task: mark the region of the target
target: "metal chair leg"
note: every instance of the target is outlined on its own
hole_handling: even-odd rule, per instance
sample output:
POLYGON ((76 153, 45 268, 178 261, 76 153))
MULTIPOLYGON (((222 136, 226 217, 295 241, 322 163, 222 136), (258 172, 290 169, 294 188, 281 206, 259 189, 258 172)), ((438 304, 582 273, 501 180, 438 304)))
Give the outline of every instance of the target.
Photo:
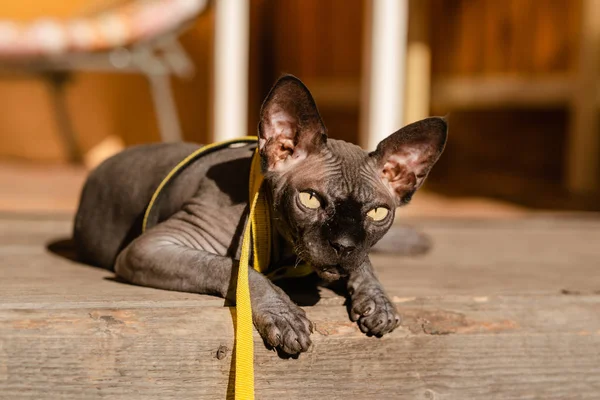
POLYGON ((170 83, 170 75, 167 73, 148 73, 146 75, 150 85, 156 115, 157 115, 161 138, 163 142, 176 142, 182 140, 182 136, 175 102, 170 83))
POLYGON ((68 107, 65 95, 65 86, 68 82, 69 76, 68 72, 52 72, 43 75, 50 85, 53 108, 58 129, 64 146, 65 146, 68 156, 70 162, 75 163, 81 163, 83 160, 83 154, 77 141, 71 120, 69 116, 68 107))

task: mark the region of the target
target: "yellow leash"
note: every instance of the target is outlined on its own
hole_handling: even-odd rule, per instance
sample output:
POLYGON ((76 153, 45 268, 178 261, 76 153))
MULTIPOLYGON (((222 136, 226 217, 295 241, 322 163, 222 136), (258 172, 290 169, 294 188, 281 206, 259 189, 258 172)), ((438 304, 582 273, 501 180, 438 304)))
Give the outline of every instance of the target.
MULTIPOLYGON (((252 311, 248 278, 248 272, 251 252, 253 257, 253 268, 264 274, 272 280, 283 278, 300 277, 309 275, 312 271, 309 265, 303 264, 296 267, 291 266, 279 268, 267 274, 270 264, 272 238, 270 212, 269 206, 262 187, 263 177, 261 172, 260 157, 257 148, 252 158, 249 181, 249 202, 250 210, 242 241, 242 249, 239 265, 236 293, 235 368, 235 400, 254 400, 254 357, 252 311)), ((257 137, 243 137, 236 139, 212 144, 203 147, 191 154, 174 167, 158 186, 151 199, 145 213, 142 225, 142 232, 146 231, 149 227, 158 222, 158 211, 157 202, 166 187, 182 170, 200 157, 212 152, 240 143, 252 143, 257 141, 257 137)))

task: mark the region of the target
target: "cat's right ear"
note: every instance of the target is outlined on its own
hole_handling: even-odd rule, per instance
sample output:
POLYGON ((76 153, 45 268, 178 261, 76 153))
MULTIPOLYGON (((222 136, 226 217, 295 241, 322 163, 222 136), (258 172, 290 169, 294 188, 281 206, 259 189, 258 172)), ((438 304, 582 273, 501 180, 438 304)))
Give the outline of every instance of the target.
POLYGON ((282 171, 306 158, 310 153, 318 151, 327 140, 326 131, 313 98, 306 86, 297 78, 291 75, 285 75, 277 81, 267 96, 261 108, 259 127, 259 149, 263 163, 263 168, 270 171, 282 171))
POLYGON ((409 202, 414 192, 422 185, 431 169, 437 161, 444 149, 447 138, 448 125, 445 118, 437 117, 430 117, 406 126, 391 135, 379 143, 376 150, 369 155, 375 160, 381 180, 389 189, 394 196, 398 206, 409 202))

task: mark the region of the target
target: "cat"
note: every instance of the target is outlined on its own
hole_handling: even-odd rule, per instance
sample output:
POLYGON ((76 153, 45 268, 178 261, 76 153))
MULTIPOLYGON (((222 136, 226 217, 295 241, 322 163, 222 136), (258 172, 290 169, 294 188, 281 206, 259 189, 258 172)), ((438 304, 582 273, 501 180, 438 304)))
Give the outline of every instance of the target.
MULTIPOLYGON (((159 208, 159 223, 141 235, 141 217, 154 191, 166 174, 181 160, 199 147, 191 144, 153 144, 133 147, 107 160, 91 173, 84 186, 74 226, 74 240, 81 260, 112 270, 121 278, 134 284, 164 289, 215 295, 234 300, 236 270, 240 254, 241 237, 248 212, 248 179, 252 155, 258 145, 274 233, 273 242, 279 246, 274 263, 300 258, 311 265, 317 275, 327 281, 341 281, 347 289, 350 317, 366 334, 380 336, 393 331, 400 324, 400 316, 375 275, 368 254, 370 249, 391 228, 396 208, 408 203, 442 153, 447 139, 447 124, 444 118, 432 117, 410 124, 387 137, 370 153, 353 144, 329 138, 314 100, 306 86, 296 77, 286 74, 275 83, 262 105, 258 130, 258 143, 226 148, 204 156, 185 169, 173 182, 159 208)), ((263 275, 250 268, 249 279, 254 325, 267 345, 291 355, 307 351, 311 344, 312 323, 287 294, 263 275)))

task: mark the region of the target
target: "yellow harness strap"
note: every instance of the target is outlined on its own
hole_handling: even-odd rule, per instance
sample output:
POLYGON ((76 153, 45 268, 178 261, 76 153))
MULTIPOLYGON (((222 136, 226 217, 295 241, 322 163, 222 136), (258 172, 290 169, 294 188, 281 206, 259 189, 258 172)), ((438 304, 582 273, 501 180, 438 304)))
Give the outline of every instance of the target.
MULTIPOLYGON (((242 249, 239 265, 236 292, 235 368, 235 400, 254 400, 254 360, 252 311, 248 278, 251 252, 253 257, 253 268, 267 276, 271 280, 306 276, 312 273, 310 266, 306 264, 282 267, 267 274, 270 264, 272 238, 270 212, 269 206, 262 187, 263 179, 258 148, 252 158, 249 181, 249 204, 250 210, 242 241, 242 249)), ((142 225, 142 232, 146 231, 152 224, 158 222, 158 200, 169 182, 187 166, 200 157, 214 151, 225 148, 238 143, 252 143, 257 141, 257 137, 243 137, 236 139, 212 144, 203 147, 191 154, 174 167, 158 186, 151 199, 145 213, 142 225)))
POLYGON ((158 220, 158 208, 156 206, 160 197, 165 191, 166 186, 186 167, 190 165, 194 161, 203 156, 213 152, 233 145, 247 143, 257 143, 257 137, 249 136, 234 139, 206 145, 195 151, 177 164, 167 175, 161 182, 155 191, 146 209, 142 225, 142 233, 148 229, 148 225, 154 225, 158 220))

